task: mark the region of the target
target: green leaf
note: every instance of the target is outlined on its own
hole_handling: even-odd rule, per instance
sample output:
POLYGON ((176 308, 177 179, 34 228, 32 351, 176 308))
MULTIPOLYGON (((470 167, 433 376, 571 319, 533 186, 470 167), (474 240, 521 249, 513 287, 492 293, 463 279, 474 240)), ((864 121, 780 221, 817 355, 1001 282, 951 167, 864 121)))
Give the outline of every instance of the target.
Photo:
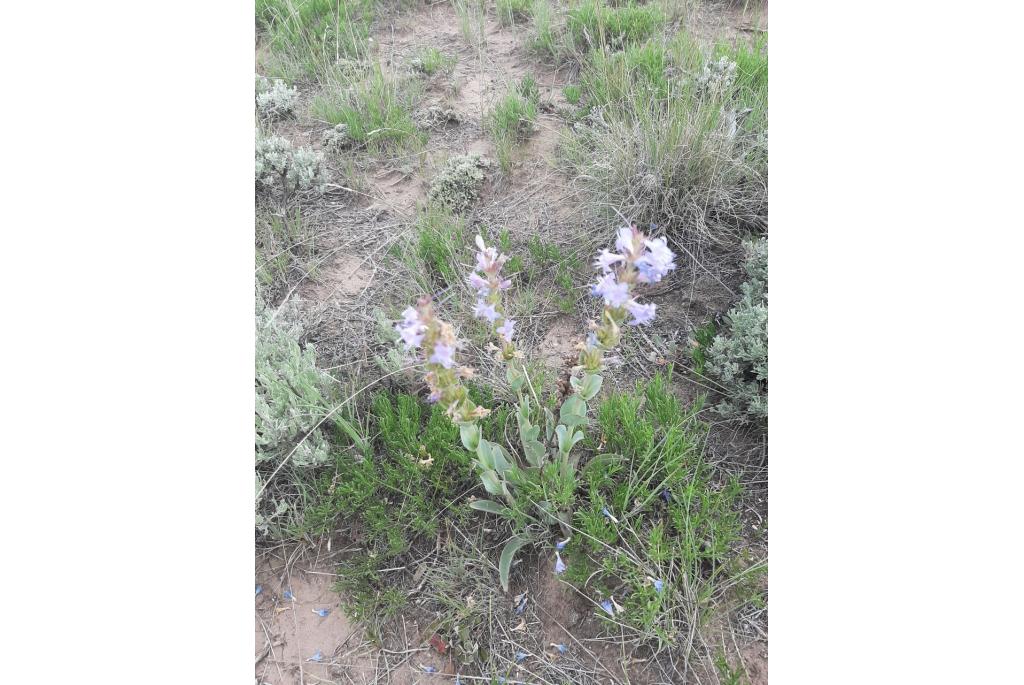
POLYGON ((480 430, 477 424, 473 423, 463 423, 459 425, 460 431, 460 436, 462 443, 467 450, 471 452, 475 452, 479 444, 480 438, 480 430))
POLYGON ((469 506, 473 509, 508 517, 509 509, 493 501, 482 499, 480 500, 475 500, 470 502, 469 506))
POLYGON ((511 387, 514 392, 519 392, 523 387, 525 380, 525 376, 520 372, 510 366, 506 371, 506 378, 511 387))
POLYGON ((507 452, 502 445, 495 443, 490 443, 491 450, 494 466, 494 470, 503 475, 512 469, 512 465, 511 460, 507 452))
POLYGON ((501 553, 499 561, 499 578, 504 591, 508 593, 509 587, 509 578, 511 566, 514 556, 522 547, 530 542, 530 538, 519 536, 513 536, 506 544, 501 553))
POLYGON ((587 423, 587 419, 586 415, 587 409, 586 402, 578 395, 575 394, 568 397, 563 404, 560 410, 560 422, 568 426, 574 426, 587 423))
POLYGON ((481 480, 487 492, 491 494, 498 495, 503 494, 503 488, 496 472, 488 469, 481 472, 480 475, 481 480))
POLYGON ((571 427, 567 427, 563 425, 559 425, 556 429, 556 433, 558 440, 558 446, 559 452, 563 455, 568 455, 576 443, 584 438, 582 431, 578 432, 571 427))
POLYGON ((597 395, 602 385, 603 379, 600 374, 586 373, 582 378, 572 377, 570 381, 573 388, 583 399, 588 401, 597 395))
POLYGON ((485 439, 480 438, 476 449, 476 453, 481 465, 486 469, 494 470, 495 466, 495 462, 492 449, 493 442, 491 443, 485 439))

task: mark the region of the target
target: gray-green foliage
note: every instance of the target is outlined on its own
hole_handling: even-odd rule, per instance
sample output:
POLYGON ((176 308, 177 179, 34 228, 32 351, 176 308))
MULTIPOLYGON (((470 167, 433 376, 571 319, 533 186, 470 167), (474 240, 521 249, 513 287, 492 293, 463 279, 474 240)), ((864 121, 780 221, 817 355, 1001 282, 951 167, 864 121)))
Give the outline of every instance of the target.
POLYGON ((327 173, 324 167, 322 154, 304 147, 294 148, 287 139, 277 136, 262 137, 257 135, 255 147, 255 178, 257 185, 265 189, 279 188, 287 194, 308 189, 321 193, 327 181, 327 173))
POLYGON ((471 207, 475 200, 485 177, 484 170, 491 164, 487 159, 475 154, 450 157, 431 183, 428 198, 430 202, 446 208, 455 213, 461 213, 471 207))
POLYGON ((758 420, 768 420, 768 341, 767 336, 768 302, 767 288, 768 276, 768 247, 766 237, 749 244, 745 269, 749 279, 741 285, 741 299, 727 314, 728 329, 722 334, 716 336, 707 353, 706 367, 710 375, 716 378, 729 389, 728 397, 718 405, 718 411, 725 415, 758 420))
MULTIPOLYGON (((283 458, 291 451, 300 438, 308 434, 329 411, 327 393, 329 378, 316 367, 316 353, 312 346, 300 347, 298 340, 302 330, 299 324, 283 320, 281 315, 275 316, 272 310, 262 309, 256 315, 256 356, 255 373, 256 407, 255 411, 256 445, 255 457, 258 464, 283 458)), ((328 456, 327 442, 319 431, 315 431, 296 447, 289 460, 289 464, 295 467, 315 466, 326 461, 328 456)))
POLYGON ((255 373, 255 448, 256 528, 264 535, 273 527, 277 528, 292 507, 288 497, 275 490, 268 492, 266 478, 287 460, 287 474, 324 464, 329 458, 329 442, 316 425, 330 412, 327 399, 329 378, 316 367, 316 352, 310 345, 303 349, 298 342, 302 330, 300 325, 289 319, 289 312, 276 312, 266 308, 257 297, 255 373))
POLYGON ((257 110, 261 117, 270 120, 282 118, 294 115, 299 93, 296 88, 290 87, 283 81, 279 79, 270 79, 256 74, 256 104, 257 110))

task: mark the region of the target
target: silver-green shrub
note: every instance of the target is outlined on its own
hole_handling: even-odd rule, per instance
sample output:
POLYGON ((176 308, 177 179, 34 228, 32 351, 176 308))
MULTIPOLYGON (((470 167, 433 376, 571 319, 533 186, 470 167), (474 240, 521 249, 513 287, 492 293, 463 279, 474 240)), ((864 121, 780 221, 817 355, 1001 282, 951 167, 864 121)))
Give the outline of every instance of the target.
MULTIPOLYGON (((280 315, 275 317, 273 311, 261 308, 256 317, 256 354, 255 377, 256 401, 255 417, 256 435, 256 464, 284 458, 301 438, 307 434, 330 410, 326 396, 330 378, 316 367, 316 352, 312 346, 300 347, 298 340, 302 330, 300 325, 282 320, 280 315)), ((301 442, 289 459, 289 465, 300 468, 324 463, 328 457, 327 443, 320 431, 315 431, 301 442)))
POLYGON ((768 309, 768 247, 766 237, 749 244, 745 270, 749 279, 740 286, 741 298, 726 316, 728 330, 716 336, 707 352, 707 371, 728 389, 727 398, 716 407, 724 415, 749 420, 766 421, 768 416, 768 344, 767 331, 768 309))
POLYGON ((278 487, 268 491, 268 477, 286 466, 279 481, 298 470, 306 469, 325 463, 329 457, 328 442, 317 425, 330 411, 326 397, 330 379, 316 367, 315 349, 311 346, 301 348, 298 341, 302 331, 301 326, 288 318, 288 312, 275 312, 265 308, 259 298, 256 316, 255 394, 255 475, 256 501, 255 522, 257 530, 266 536, 273 525, 278 527, 291 507, 288 497, 278 487))
POLYGON ((266 189, 279 188, 288 194, 301 190, 310 190, 322 192, 327 179, 327 173, 324 166, 322 153, 305 148, 293 148, 288 140, 278 136, 258 137, 255 146, 255 178, 257 185, 266 189))
POLYGON ((261 117, 268 119, 278 119, 294 115, 299 93, 296 88, 290 87, 281 80, 271 80, 257 74, 256 79, 256 104, 257 110, 261 117))
POLYGON ((462 213, 474 203, 485 176, 484 171, 490 164, 489 160, 476 154, 450 157, 431 183, 428 198, 431 203, 445 207, 455 213, 462 213))

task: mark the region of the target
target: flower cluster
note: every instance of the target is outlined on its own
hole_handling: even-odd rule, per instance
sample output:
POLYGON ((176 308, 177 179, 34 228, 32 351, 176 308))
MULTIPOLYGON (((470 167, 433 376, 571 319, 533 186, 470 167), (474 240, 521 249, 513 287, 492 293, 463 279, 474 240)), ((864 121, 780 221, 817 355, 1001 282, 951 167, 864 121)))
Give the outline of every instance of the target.
POLYGON ((460 344, 451 325, 435 316, 430 297, 423 297, 417 302, 417 306, 407 308, 403 313, 403 320, 394 326, 408 350, 417 349, 427 371, 425 379, 431 391, 429 398, 430 402, 440 402, 452 420, 458 423, 472 422, 487 415, 490 410, 477 406, 468 396, 468 392, 460 380, 472 377, 472 368, 457 366, 454 356, 460 344))
POLYGON ((496 248, 486 246, 482 237, 478 235, 475 241, 478 250, 476 254, 476 267, 467 278, 468 285, 478 294, 473 316, 487 320, 501 341, 500 358, 505 361, 521 355, 517 353, 513 342, 513 338, 516 322, 506 314, 503 306, 501 292, 511 287, 511 280, 502 278, 501 270, 508 258, 507 254, 499 254, 496 248))
POLYGON ((614 252, 604 248, 596 258, 593 266, 600 272, 598 280, 591 288, 592 295, 603 298, 605 305, 600 324, 593 324, 580 358, 580 366, 589 371, 595 371, 600 368, 604 352, 615 348, 619 342, 622 324, 637 325, 648 324, 655 319, 656 305, 639 303, 633 296, 635 285, 657 283, 676 267, 674 254, 667 246, 666 238, 649 239, 635 227, 620 227, 617 233, 614 252))

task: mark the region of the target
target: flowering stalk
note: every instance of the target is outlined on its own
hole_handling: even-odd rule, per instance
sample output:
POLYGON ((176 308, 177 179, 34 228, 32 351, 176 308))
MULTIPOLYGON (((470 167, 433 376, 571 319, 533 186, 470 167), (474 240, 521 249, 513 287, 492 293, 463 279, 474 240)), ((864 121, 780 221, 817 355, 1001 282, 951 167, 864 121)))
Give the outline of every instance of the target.
POLYGON ((513 359, 522 359, 522 353, 516 350, 513 339, 516 322, 506 314, 502 299, 502 292, 511 286, 511 279, 502 279, 500 271, 508 259, 506 254, 499 254, 496 248, 486 246, 481 236, 477 235, 475 241, 478 251, 476 255, 476 267, 467 278, 467 282, 477 295, 477 300, 473 316, 487 320, 501 343, 498 354, 498 359, 507 362, 513 359))
POLYGON ((429 295, 418 299, 416 308, 408 307, 403 313, 403 319, 395 327, 408 350, 419 350, 419 357, 427 370, 424 377, 431 391, 428 399, 432 402, 438 402, 445 407, 447 415, 456 423, 472 423, 488 415, 490 410, 476 405, 468 396, 468 392, 460 380, 473 377, 473 369, 463 366, 457 366, 453 355, 461 345, 450 324, 436 317, 429 295))
POLYGON ((601 370, 605 353, 614 349, 620 342, 622 325, 646 325, 655 319, 656 305, 639 303, 633 296, 634 288, 640 284, 656 283, 675 268, 675 255, 667 246, 667 238, 649 239, 634 226, 618 228, 614 253, 604 248, 594 261, 594 266, 601 274, 596 284, 591 287, 591 294, 605 299, 600 324, 591 324, 592 329, 582 347, 578 366, 586 373, 595 373, 601 370))

